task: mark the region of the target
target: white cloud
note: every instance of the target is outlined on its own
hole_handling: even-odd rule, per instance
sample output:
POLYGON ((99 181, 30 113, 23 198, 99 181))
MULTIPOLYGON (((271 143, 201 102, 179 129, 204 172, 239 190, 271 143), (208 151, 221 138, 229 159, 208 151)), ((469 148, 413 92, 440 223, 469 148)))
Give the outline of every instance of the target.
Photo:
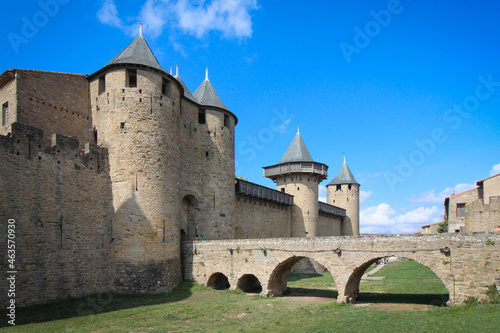
POLYGON ((105 0, 100 10, 98 11, 97 16, 101 23, 109 25, 114 27, 123 28, 123 23, 119 17, 118 15, 118 11, 115 4, 114 4, 113 0, 105 0))
POLYGON ((494 165, 491 171, 490 172, 490 176, 492 176, 500 173, 500 163, 495 165, 494 165))
POLYGON ((157 37, 161 35, 168 21, 170 6, 168 1, 147 0, 142 7, 139 16, 140 21, 144 23, 144 30, 154 37, 157 37))
POLYGON ((359 190, 359 197, 360 203, 362 203, 374 193, 371 191, 365 191, 361 190, 360 192, 359 190))
POLYGON ((436 195, 436 191, 434 190, 426 191, 414 196, 410 197, 407 201, 418 204, 433 203, 438 203, 443 204, 446 197, 448 197, 453 194, 457 194, 477 187, 473 184, 467 183, 461 183, 453 187, 449 187, 443 190, 436 195))
POLYGON ((203 37, 211 31, 220 32, 225 38, 250 38, 253 32, 250 12, 258 8, 256 0, 146 0, 141 7, 139 14, 135 19, 135 25, 125 25, 119 15, 118 9, 113 0, 105 0, 97 15, 101 23, 122 29, 125 33, 133 35, 137 34, 137 23, 142 20, 145 33, 153 37, 158 37, 168 28, 181 31, 199 38, 203 37))
POLYGON ((396 211, 386 203, 383 203, 376 206, 373 206, 360 210, 360 232, 363 233, 393 234, 406 233, 412 233, 420 230, 421 225, 437 222, 441 220, 442 211, 437 206, 427 207, 420 207, 402 214, 396 214, 396 211))

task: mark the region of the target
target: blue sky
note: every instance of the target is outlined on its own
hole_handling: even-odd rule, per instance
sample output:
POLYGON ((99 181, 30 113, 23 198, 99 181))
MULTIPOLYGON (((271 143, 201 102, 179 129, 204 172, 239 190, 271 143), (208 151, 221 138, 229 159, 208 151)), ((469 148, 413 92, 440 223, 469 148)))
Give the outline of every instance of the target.
POLYGON ((144 22, 144 35, 162 66, 167 69, 179 63, 181 77, 192 92, 202 83, 208 66, 210 79, 222 100, 240 119, 236 129, 236 173, 262 185, 274 187, 272 181, 263 178, 261 167, 278 163, 293 138, 298 126, 313 158, 330 166, 328 179, 321 184, 319 196, 325 196, 324 187, 339 171, 345 154, 348 165, 361 186, 361 233, 408 233, 418 231, 421 225, 441 220, 445 196, 472 188, 476 181, 500 172, 500 4, 495 1, 450 0, 442 1, 329 1, 185 0, 133 0, 111 1, 42 0, 4 3, 4 17, 0 23, 2 39, 0 59, 3 69, 21 68, 87 74, 97 71, 129 44, 138 33, 138 22, 144 22))

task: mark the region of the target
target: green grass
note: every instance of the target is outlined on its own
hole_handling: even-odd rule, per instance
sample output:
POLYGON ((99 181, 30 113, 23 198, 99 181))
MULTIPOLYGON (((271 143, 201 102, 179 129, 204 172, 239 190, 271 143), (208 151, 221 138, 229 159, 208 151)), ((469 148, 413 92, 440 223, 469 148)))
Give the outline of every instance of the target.
MULTIPOLYGON (((112 295, 112 299, 100 297, 100 307, 91 307, 97 300, 97 296, 55 302, 47 305, 18 309, 18 326, 0 329, 15 332, 228 332, 344 332, 468 332, 475 331, 494 332, 500 325, 500 305, 479 305, 448 308, 444 307, 423 307, 416 311, 401 304, 389 310, 382 308, 380 303, 367 307, 356 307, 350 304, 342 305, 333 302, 302 302, 293 297, 265 298, 254 295, 246 295, 240 291, 217 291, 189 282, 183 282, 175 291, 166 294, 146 295, 112 295), (82 309, 99 313, 77 316, 78 308, 82 314, 82 309), (41 320, 46 322, 21 325, 20 324, 41 320)), ((385 280, 361 282, 361 296, 386 292, 392 295, 424 295, 438 292, 440 281, 434 276, 438 283, 432 280, 425 268, 410 261, 402 261, 386 266, 376 275, 387 276, 385 280)), ((290 289, 319 290, 331 291, 335 286, 328 272, 311 276, 291 275, 289 281, 290 289)))

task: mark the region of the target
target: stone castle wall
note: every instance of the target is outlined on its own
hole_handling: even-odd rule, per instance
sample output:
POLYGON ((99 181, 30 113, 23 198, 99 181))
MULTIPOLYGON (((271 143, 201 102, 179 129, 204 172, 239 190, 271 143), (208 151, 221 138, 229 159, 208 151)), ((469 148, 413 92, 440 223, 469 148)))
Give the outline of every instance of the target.
POLYGON ((291 237, 291 206, 256 198, 247 197, 243 195, 237 195, 235 203, 235 239, 256 238, 291 237))
POLYGON ((291 237, 314 237, 318 236, 318 216, 319 212, 318 195, 318 180, 316 176, 292 174, 292 175, 280 177, 277 180, 277 190, 280 191, 284 190, 284 192, 294 196, 294 204, 292 207, 291 220, 291 237))
POLYGON ((89 85, 85 75, 69 74, 23 70, 16 70, 17 92, 17 121, 24 124, 40 128, 45 132, 43 143, 50 146, 52 133, 58 133, 79 140, 82 149, 85 142, 92 142, 90 127, 89 106, 89 85))
POLYGON ((327 186, 327 203, 341 208, 345 209, 347 215, 344 219, 342 227, 342 235, 359 235, 359 185, 353 184, 340 184, 340 190, 336 190, 338 185, 333 185, 327 186))
MULTIPOLYGON (((20 306, 41 303, 70 296, 74 297, 111 290, 111 264, 113 260, 111 230, 112 209, 110 200, 111 194, 107 150, 87 143, 85 153, 81 155, 78 141, 65 136, 55 135, 52 140, 56 143, 53 147, 42 146, 43 131, 15 122, 12 126, 12 138, 0 135, 0 192, 2 196, 0 203, 0 248, 7 249, 7 226, 9 218, 15 220, 15 241, 16 305, 20 306)), ((12 269, 8 265, 7 256, 2 256, 0 270, 4 272, 12 269)), ((1 295, 7 295, 7 282, 4 278, 0 284, 1 295)), ((2 303, 6 298, 2 297, 2 303)))
MULTIPOLYGON (((0 109, 7 103, 8 111, 6 115, 5 124, 0 123, 0 135, 7 135, 11 130, 11 124, 17 121, 17 98, 16 81, 13 79, 0 88, 0 109)), ((5 75, 10 75, 14 76, 13 72, 2 74, 5 75)), ((4 112, 1 109, 0 112, 4 112)))
POLYGON ((101 75, 105 77, 105 89, 99 90, 100 78, 96 78, 90 82, 90 92, 93 123, 96 127, 99 144, 109 149, 110 171, 114 212, 113 223, 114 273, 113 282, 117 291, 126 292, 157 292, 168 291, 176 287, 181 280, 180 261, 180 216, 181 200, 179 192, 179 138, 180 92, 177 85, 169 84, 164 94, 162 90, 162 76, 152 71, 137 69, 137 87, 127 87, 127 74, 125 69, 112 69, 101 75))
POLYGON ((327 214, 320 213, 318 219, 318 236, 342 236, 342 228, 343 218, 339 216, 335 216, 327 214))

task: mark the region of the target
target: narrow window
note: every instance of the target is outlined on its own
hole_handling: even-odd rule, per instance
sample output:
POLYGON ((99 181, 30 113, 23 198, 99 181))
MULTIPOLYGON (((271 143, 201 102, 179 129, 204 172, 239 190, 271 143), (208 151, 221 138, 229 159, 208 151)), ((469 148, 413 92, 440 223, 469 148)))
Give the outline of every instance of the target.
POLYGON ((352 185, 350 184, 348 184, 348 190, 350 191, 352 189, 352 185))
POLYGON ((463 218, 465 215, 465 204, 463 203, 461 204, 457 204, 457 214, 456 212, 457 217, 463 218))
POLYGON ((206 157, 209 157, 209 151, 206 151, 206 157))
POLYGON ((8 102, 5 102, 2 106, 1 124, 3 126, 4 126, 8 125, 9 121, 9 106, 8 102))
POLYGON ((341 191, 341 185, 336 185, 336 191, 341 191))
POLYGON ((137 87, 137 70, 135 69, 127 69, 127 87, 131 87, 132 88, 137 87))
POLYGON ((206 124, 206 113, 204 109, 203 109, 199 111, 199 119, 198 117, 199 124, 206 124))
POLYGON ((106 88, 105 74, 104 76, 99 77, 98 87, 98 91, 99 95, 105 92, 106 88))
POLYGON ((281 188, 281 192, 285 193, 285 188, 281 188))
POLYGON ((120 125, 120 129, 124 129, 125 127, 125 122, 121 122, 120 125))
POLYGON ((169 88, 169 81, 165 78, 163 78, 162 81, 162 95, 168 96, 169 88))
POLYGON ((230 120, 229 115, 225 114, 224 115, 224 126, 226 127, 230 127, 230 120))

